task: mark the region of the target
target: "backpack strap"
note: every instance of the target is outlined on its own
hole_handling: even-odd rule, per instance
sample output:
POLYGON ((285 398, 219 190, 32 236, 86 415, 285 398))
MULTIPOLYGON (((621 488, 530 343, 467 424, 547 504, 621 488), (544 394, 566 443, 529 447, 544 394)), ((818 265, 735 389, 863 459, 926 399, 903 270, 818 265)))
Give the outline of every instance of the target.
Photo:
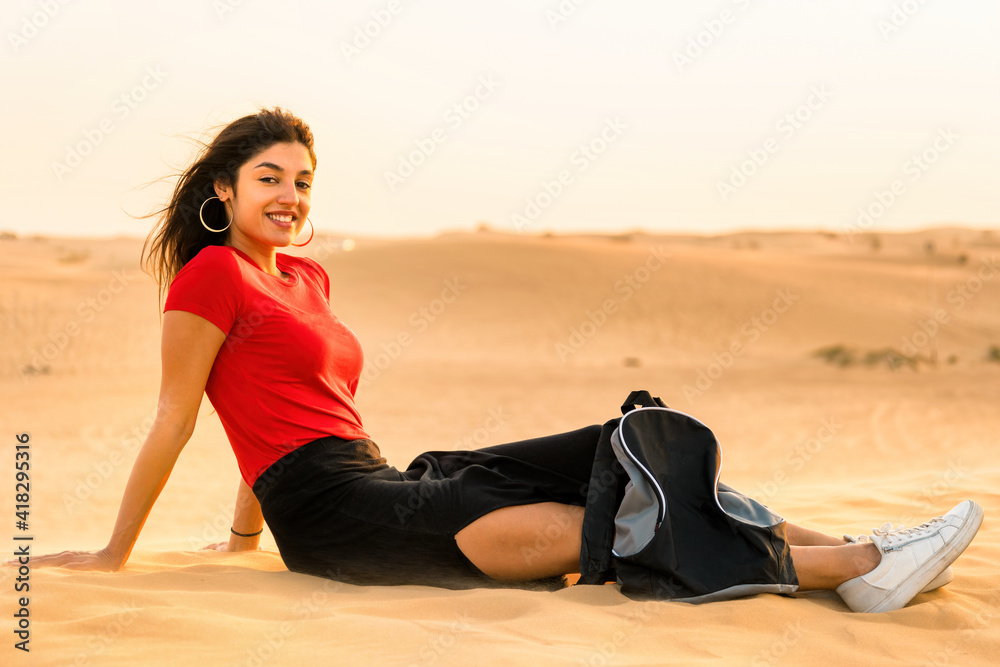
MULTIPOLYGON (((583 528, 579 584, 599 585, 617 579, 612 551, 615 535, 615 519, 630 477, 618 460, 613 448, 611 439, 622 418, 618 417, 605 422, 598 441, 590 481, 586 488, 586 505, 583 528)), ((667 407, 660 398, 651 396, 647 390, 631 392, 622 406, 622 413, 626 414, 638 407, 667 407)))
POLYGON ((654 397, 646 390, 635 390, 630 393, 621 407, 622 414, 624 415, 638 407, 661 407, 665 408, 670 407, 658 397, 654 397))
POLYGON ((611 442, 612 435, 617 428, 621 418, 613 418, 604 424, 597 444, 590 482, 585 488, 586 502, 582 534, 582 545, 580 559, 580 578, 577 584, 588 585, 599 585, 616 579, 612 551, 615 534, 615 517, 629 477, 618 461, 611 442))

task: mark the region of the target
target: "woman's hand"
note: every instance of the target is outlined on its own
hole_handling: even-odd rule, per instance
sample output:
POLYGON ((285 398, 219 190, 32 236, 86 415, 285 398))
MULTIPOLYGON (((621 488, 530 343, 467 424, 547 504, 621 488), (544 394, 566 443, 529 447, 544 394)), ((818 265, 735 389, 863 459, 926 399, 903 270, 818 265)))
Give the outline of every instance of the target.
MULTIPOLYGON (((113 572, 121 569, 122 563, 112 557, 106 548, 95 552, 81 551, 65 551, 53 554, 30 557, 30 566, 35 567, 62 567, 75 570, 113 572)), ((11 564, 18 564, 18 561, 7 561, 11 564)))
POLYGON ((232 539, 227 542, 221 542, 212 544, 202 548, 202 550, 213 550, 233 553, 247 551, 258 551, 263 550, 258 546, 259 542, 258 538, 251 539, 232 539))

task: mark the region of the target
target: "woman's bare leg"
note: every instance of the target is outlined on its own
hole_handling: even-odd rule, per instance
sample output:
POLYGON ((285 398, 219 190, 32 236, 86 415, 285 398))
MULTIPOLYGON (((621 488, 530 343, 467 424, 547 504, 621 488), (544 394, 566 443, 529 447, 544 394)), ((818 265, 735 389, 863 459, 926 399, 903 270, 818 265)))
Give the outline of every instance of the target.
POLYGON ((835 537, 816 531, 786 522, 786 539, 790 546, 842 546, 848 543, 844 539, 835 537))
MULTIPOLYGON (((456 535, 458 546, 470 561, 491 578, 512 581, 524 581, 578 572, 584 508, 556 503, 538 503, 503 508, 490 513, 471 523, 456 535)), ((847 580, 869 572, 877 566, 881 557, 872 543, 845 544, 843 540, 787 523, 786 530, 793 564, 801 590, 834 589, 847 580)))
POLYGON ((512 581, 525 581, 579 572, 579 562, 582 545, 582 531, 584 508, 551 502, 501 508, 489 513, 468 525, 455 536, 458 546, 470 561, 491 578, 512 581))
POLYGON ((881 556, 876 546, 870 542, 858 544, 843 544, 837 547, 825 546, 790 546, 791 555, 793 566, 799 581, 799 590, 833 590, 846 581, 870 572, 881 562, 881 556))
POLYGON ((881 557, 876 547, 872 543, 850 544, 842 539, 786 522, 786 539, 790 547, 793 565, 799 580, 800 590, 832 590, 849 579, 868 573, 879 564, 881 557))

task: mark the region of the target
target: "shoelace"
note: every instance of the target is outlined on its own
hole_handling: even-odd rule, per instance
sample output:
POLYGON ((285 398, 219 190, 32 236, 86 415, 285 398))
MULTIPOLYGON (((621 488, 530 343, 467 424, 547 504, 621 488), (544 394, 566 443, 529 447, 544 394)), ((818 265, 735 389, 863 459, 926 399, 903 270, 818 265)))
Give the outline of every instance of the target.
MULTIPOLYGON (((902 524, 895 528, 891 522, 886 522, 881 526, 872 530, 872 536, 876 535, 885 538, 887 538, 894 534, 905 537, 916 534, 916 533, 932 527, 933 524, 943 520, 943 516, 938 516, 922 524, 913 528, 907 529, 902 524)), ((847 535, 843 536, 849 539, 856 543, 866 543, 872 541, 870 535, 865 534, 854 537, 847 535)))
MULTIPOLYGON (((872 534, 875 535, 883 536, 887 535, 895 530, 903 530, 905 526, 901 525, 898 528, 894 529, 891 522, 887 522, 880 527, 873 529, 872 534)), ((854 543, 866 543, 871 541, 869 534, 865 534, 852 537, 845 535, 845 538, 850 537, 854 543)))
POLYGON ((905 526, 901 524, 898 528, 894 528, 892 522, 887 522, 880 527, 873 529, 872 534, 877 535, 885 536, 891 533, 895 530, 904 530, 905 526))
POLYGON ((938 516, 917 526, 907 529, 901 525, 899 528, 893 528, 891 523, 887 523, 880 527, 873 530, 873 535, 878 535, 883 537, 883 547, 890 547, 896 543, 903 542, 909 539, 919 537, 921 533, 925 532, 934 528, 936 524, 944 522, 944 516, 938 516))

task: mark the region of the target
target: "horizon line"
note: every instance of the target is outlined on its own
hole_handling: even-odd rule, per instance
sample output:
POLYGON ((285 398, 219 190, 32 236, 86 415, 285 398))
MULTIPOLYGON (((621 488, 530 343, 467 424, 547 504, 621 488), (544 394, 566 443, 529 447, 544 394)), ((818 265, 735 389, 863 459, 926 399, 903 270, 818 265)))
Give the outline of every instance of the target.
MULTIPOLYGON (((467 228, 442 229, 424 234, 355 234, 338 231, 316 229, 317 236, 338 237, 344 239, 366 239, 389 240, 427 239, 450 235, 468 234, 473 235, 486 233, 516 237, 578 237, 582 236, 601 237, 616 237, 636 235, 649 236, 689 236, 710 238, 748 234, 801 234, 842 235, 847 231, 818 227, 813 228, 783 227, 763 228, 750 226, 714 232, 685 229, 657 231, 639 227, 616 230, 572 230, 558 231, 551 229, 542 229, 530 232, 520 232, 496 226, 484 221, 467 228)), ((93 240, 146 240, 153 230, 145 235, 135 235, 124 233, 80 235, 61 234, 57 232, 22 234, 14 230, 0 229, 0 240, 84 239, 93 240)), ((923 226, 885 230, 871 229, 855 232, 863 234, 902 235, 945 230, 964 231, 1000 231, 1000 223, 980 226, 973 223, 929 223, 923 226)))

